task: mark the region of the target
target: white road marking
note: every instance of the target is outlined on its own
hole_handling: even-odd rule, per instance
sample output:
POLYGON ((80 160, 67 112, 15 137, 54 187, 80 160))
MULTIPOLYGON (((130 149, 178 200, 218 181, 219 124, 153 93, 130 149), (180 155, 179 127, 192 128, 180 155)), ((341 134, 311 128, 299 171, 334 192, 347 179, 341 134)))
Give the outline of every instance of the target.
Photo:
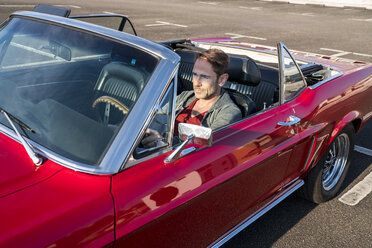
POLYGON ((232 36, 230 37, 234 39, 243 38, 247 38, 259 40, 268 40, 265 38, 260 37, 248 36, 239 34, 231 33, 225 33, 225 35, 227 35, 232 36))
POLYGON ((337 53, 331 55, 329 56, 340 57, 346 55, 351 54, 359 56, 372 57, 372 55, 368 54, 357 53, 346 51, 339 50, 327 48, 320 48, 320 50, 335 52, 337 53))
MULTIPOLYGON (((36 6, 34 5, 0 5, 0 7, 11 8, 26 8, 30 7, 34 8, 36 6)), ((58 6, 65 7, 63 6, 74 8, 81 8, 80 6, 72 5, 55 5, 58 6)))
POLYGON ((0 5, 0 7, 6 7, 13 8, 17 8, 20 7, 18 8, 31 7, 35 7, 35 5, 0 5))
POLYGON ((239 6, 239 8, 244 9, 254 10, 261 11, 262 9, 262 7, 253 7, 239 6))
POLYGON ((358 152, 372 157, 372 150, 370 149, 365 148, 360 146, 355 145, 354 148, 354 150, 358 152))
POLYGON ((172 26, 183 27, 185 28, 189 26, 184 25, 171 23, 167 22, 160 21, 156 21, 156 24, 150 24, 144 25, 148 27, 159 26, 163 26, 167 25, 172 26))
POLYGON ((103 11, 104 14, 115 15, 117 15, 117 13, 105 11, 103 11))
POLYGON ((341 197, 338 200, 345 204, 350 206, 354 206, 357 204, 364 198, 372 191, 372 172, 370 172, 366 177, 347 192, 341 197))
POLYGON ((359 53, 353 53, 354 55, 368 57, 372 57, 372 55, 359 53))
POLYGON ((342 53, 340 52, 345 52, 345 51, 333 49, 327 48, 320 48, 320 50, 330 51, 335 52, 342 53))
POLYGON ((316 15, 312 13, 303 13, 289 12, 288 14, 298 15, 305 16, 312 16, 312 17, 316 15))
POLYGON ((198 1, 199 4, 204 4, 213 5, 217 5, 220 3, 216 2, 210 2, 198 1))
POLYGON ((348 20, 357 21, 372 22, 372 19, 363 19, 355 18, 351 18, 348 20))
POLYGON ((353 52, 348 52, 344 51, 346 52, 342 52, 331 55, 331 56, 338 57, 339 57, 350 54, 353 52))

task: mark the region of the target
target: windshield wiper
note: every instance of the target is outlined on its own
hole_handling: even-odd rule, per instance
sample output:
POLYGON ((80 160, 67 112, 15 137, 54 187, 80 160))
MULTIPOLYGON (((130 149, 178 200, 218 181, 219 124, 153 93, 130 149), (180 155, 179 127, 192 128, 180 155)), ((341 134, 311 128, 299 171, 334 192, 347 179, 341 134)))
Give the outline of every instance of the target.
POLYGON ((1 108, 0 107, 0 112, 5 112, 11 120, 20 126, 29 131, 32 133, 36 133, 35 131, 23 122, 9 113, 5 110, 1 108))
POLYGON ((34 152, 32 148, 22 136, 17 129, 14 124, 12 120, 21 126, 32 132, 34 132, 34 131, 22 122, 13 116, 9 114, 3 109, 0 108, 0 112, 3 113, 6 118, 11 125, 13 129, 17 135, 24 147, 27 153, 33 162, 36 166, 40 166, 43 162, 42 158, 38 157, 38 155, 34 152))

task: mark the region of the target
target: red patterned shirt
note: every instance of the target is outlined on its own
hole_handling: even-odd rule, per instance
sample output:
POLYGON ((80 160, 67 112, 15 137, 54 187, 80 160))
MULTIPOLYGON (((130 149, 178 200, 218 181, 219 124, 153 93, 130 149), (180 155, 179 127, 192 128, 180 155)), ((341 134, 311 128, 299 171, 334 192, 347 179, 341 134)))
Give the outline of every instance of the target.
POLYGON ((201 122, 204 117, 204 115, 209 111, 205 111, 205 112, 193 117, 191 117, 192 110, 199 99, 195 99, 188 107, 180 112, 175 121, 175 123, 174 136, 178 136, 178 124, 181 123, 188 123, 197 125, 201 125, 201 122))

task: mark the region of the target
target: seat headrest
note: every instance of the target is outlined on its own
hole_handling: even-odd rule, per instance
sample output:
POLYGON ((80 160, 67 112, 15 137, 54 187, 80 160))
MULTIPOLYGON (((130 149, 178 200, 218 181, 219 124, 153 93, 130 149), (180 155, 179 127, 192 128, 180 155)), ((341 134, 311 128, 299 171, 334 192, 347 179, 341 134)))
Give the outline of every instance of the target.
POLYGON ((137 70, 133 67, 120 62, 113 62, 106 64, 102 69, 99 77, 97 81, 97 85, 96 88, 100 90, 103 85, 108 78, 117 78, 133 85, 140 91, 143 88, 144 84, 144 78, 142 74, 137 70))
POLYGON ((251 58, 247 57, 236 57, 230 56, 230 62, 228 70, 229 77, 229 81, 234 81, 240 84, 242 84, 250 86, 256 86, 260 83, 261 79, 261 75, 260 70, 255 62, 251 58))
MULTIPOLYGON (((260 70, 255 62, 251 58, 247 57, 237 57, 229 55, 230 61, 227 73, 229 74, 229 80, 237 83, 246 85, 251 86, 256 86, 260 83, 261 79, 261 75, 260 70)), ((196 51, 180 50, 175 52, 181 57, 181 63, 194 64, 195 52, 196 51)))

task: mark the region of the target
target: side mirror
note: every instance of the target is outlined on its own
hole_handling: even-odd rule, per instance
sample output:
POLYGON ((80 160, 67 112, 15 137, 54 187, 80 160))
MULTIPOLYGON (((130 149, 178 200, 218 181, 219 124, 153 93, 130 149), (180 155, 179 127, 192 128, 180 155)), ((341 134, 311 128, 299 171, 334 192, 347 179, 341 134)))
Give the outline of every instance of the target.
POLYGON ((195 151, 197 149, 194 147, 190 147, 185 149, 186 144, 192 143, 200 145, 204 145, 211 146, 212 144, 212 129, 196 125, 184 123, 181 123, 178 125, 179 137, 183 142, 175 151, 164 160, 164 163, 170 163, 175 161, 182 157, 183 157, 195 151))
POLYGON ((180 123, 178 126, 179 137, 182 141, 186 140, 188 136, 193 135, 194 137, 192 143, 200 145, 212 146, 212 129, 210 128, 204 127, 202 126, 185 123, 180 123))

